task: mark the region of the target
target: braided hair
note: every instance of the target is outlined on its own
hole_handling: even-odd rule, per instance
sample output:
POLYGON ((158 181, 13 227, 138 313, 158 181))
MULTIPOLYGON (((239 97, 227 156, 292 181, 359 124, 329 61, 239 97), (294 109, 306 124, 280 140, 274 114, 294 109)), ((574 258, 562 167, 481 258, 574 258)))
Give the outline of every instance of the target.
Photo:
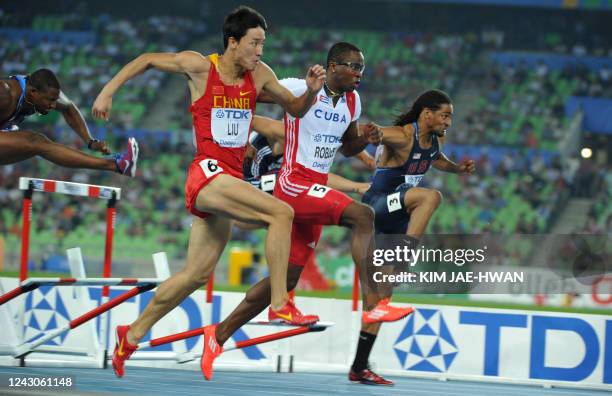
POLYGON ((426 108, 433 110, 438 110, 444 104, 453 104, 448 94, 440 90, 428 90, 420 95, 413 104, 410 110, 399 115, 394 122, 394 126, 403 126, 417 121, 422 111, 426 108))

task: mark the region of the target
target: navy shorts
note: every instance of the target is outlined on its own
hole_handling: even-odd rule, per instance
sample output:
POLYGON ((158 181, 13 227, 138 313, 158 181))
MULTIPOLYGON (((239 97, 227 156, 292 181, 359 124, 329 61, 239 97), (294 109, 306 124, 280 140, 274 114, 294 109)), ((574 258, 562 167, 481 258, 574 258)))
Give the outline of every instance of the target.
POLYGON ((372 207, 375 213, 375 232, 378 234, 405 234, 407 229, 410 218, 406 211, 404 203, 404 198, 407 190, 402 190, 390 193, 368 190, 362 198, 362 202, 372 207))

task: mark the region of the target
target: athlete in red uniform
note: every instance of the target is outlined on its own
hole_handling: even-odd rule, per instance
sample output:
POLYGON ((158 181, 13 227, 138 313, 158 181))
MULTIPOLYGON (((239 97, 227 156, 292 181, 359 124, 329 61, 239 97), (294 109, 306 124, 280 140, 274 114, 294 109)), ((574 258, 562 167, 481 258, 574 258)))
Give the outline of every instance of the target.
MULTIPOLYGON (((314 323, 318 318, 313 315, 302 315, 289 299, 287 292, 287 271, 293 210, 287 205, 242 180, 242 163, 258 94, 264 93, 270 96, 290 114, 301 116, 307 112, 324 82, 325 72, 319 64, 310 68, 306 78, 308 89, 297 98, 279 83, 271 69, 261 61, 267 26, 263 17, 250 7, 240 7, 226 17, 223 28, 225 51, 222 56, 212 55, 206 57, 194 51, 143 54, 127 65, 106 85, 96 100, 92 110, 96 117, 108 119, 112 103, 112 96, 125 82, 151 68, 169 72, 181 73, 187 77, 192 99, 191 107, 197 152, 188 172, 186 187, 186 206, 194 216, 185 268, 160 285, 154 297, 139 318, 129 326, 117 326, 117 346, 112 360, 116 375, 120 377, 124 374, 124 362, 133 352, 137 343, 156 322, 195 290, 206 284, 230 236, 233 220, 265 225, 268 229, 266 244, 266 256, 270 271, 272 294, 264 303, 271 305, 271 318, 293 324, 314 323)), ((214 354, 221 352, 221 347, 205 342, 205 348, 214 354)), ((208 378, 211 372, 203 360, 202 369, 208 378)))
MULTIPOLYGON (((337 151, 341 152, 346 156, 353 156, 363 151, 369 143, 378 144, 382 137, 379 127, 368 124, 360 135, 358 120, 362 109, 357 89, 365 66, 363 55, 357 46, 344 42, 333 44, 329 51, 327 61, 327 77, 325 85, 317 94, 316 102, 303 117, 285 115, 285 146, 283 163, 274 192, 275 196, 289 204, 295 211, 292 233, 288 284, 291 289, 295 287, 305 264, 313 256, 324 225, 338 225, 350 228, 352 232, 351 251, 355 263, 359 271, 364 298, 364 306, 362 330, 371 331, 378 328, 380 322, 398 320, 408 315, 413 311, 412 307, 402 308, 390 306, 387 299, 383 299, 376 284, 372 281, 370 260, 373 248, 374 214, 371 208, 328 186, 328 174, 337 151)), ((270 296, 270 282, 265 278, 247 292, 245 298, 229 316, 205 336, 205 344, 221 345, 239 328, 267 307, 260 302, 270 296)), ((303 93, 306 87, 304 80, 290 79, 280 81, 295 94, 303 93)), ((265 119, 257 119, 256 130, 262 133, 278 128, 278 122, 272 120, 266 125, 265 119)), ((202 360, 212 363, 216 356, 206 349, 202 360)))

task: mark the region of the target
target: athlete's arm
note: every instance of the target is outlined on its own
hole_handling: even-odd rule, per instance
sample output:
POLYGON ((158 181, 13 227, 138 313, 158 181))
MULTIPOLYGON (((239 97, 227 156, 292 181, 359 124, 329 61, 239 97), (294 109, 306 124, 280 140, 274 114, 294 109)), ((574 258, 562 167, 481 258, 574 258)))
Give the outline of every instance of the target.
POLYGON ((356 193, 363 194, 369 189, 370 185, 369 183, 357 182, 352 181, 341 176, 329 172, 327 185, 332 188, 339 191, 346 193, 356 193))
POLYGON ((305 79, 307 87, 306 91, 300 96, 296 97, 286 88, 280 84, 275 74, 265 63, 261 63, 259 74, 263 77, 265 82, 263 86, 262 91, 259 95, 263 98, 271 99, 276 103, 282 106, 286 112, 295 117, 301 118, 305 115, 313 104, 317 93, 323 86, 325 78, 325 70, 321 65, 316 65, 309 68, 305 79))
POLYGON ((356 155, 356 158, 360 160, 369 170, 375 170, 376 168, 376 163, 374 157, 371 156, 367 151, 368 150, 364 150, 362 151, 356 155))
POLYGON ((255 157, 257 150, 249 143, 247 143, 245 152, 244 156, 244 160, 251 160, 255 157))
POLYGON ((447 158, 444 153, 440 153, 438 158, 432 162, 432 166, 439 170, 451 173, 457 173, 455 174, 463 173, 472 174, 475 170, 475 160, 466 160, 459 164, 456 163, 447 158))
POLYGON ((272 154, 275 155, 280 155, 284 153, 284 136, 283 139, 279 139, 272 141, 268 139, 269 144, 272 149, 272 154))
POLYGON ((368 144, 378 145, 381 141, 382 135, 382 131, 380 127, 375 124, 370 123, 361 128, 360 127, 358 121, 352 121, 341 139, 343 143, 340 148, 340 152, 347 157, 356 155, 363 151, 368 144))
POLYGON ((257 97, 257 102, 262 103, 275 103, 275 102, 271 95, 266 92, 263 91, 259 93, 257 97))
POLYGON ((406 133, 406 131, 400 126, 389 126, 387 127, 381 127, 382 131, 382 144, 389 147, 393 149, 401 149, 407 145, 412 144, 412 135, 406 133))
POLYGON ((177 53, 146 53, 139 56, 121 69, 104 87, 96 99, 92 108, 92 112, 95 117, 108 120, 112 104, 112 97, 117 90, 126 82, 152 68, 167 72, 186 74, 189 78, 192 74, 203 73, 208 71, 210 67, 210 61, 202 55, 193 51, 184 51, 177 53))
POLYGON ((255 115, 252 122, 252 128, 259 133, 267 138, 270 143, 275 142, 279 140, 284 140, 285 135, 284 124, 282 121, 272 119, 267 117, 255 115))
MULTIPOLYGON (((60 96, 56 103, 55 110, 61 113, 67 124, 80 136, 87 146, 90 141, 94 140, 88 128, 87 124, 78 108, 64 93, 60 91, 60 96)), ((111 152, 106 142, 102 141, 98 141, 91 144, 91 149, 106 154, 110 154, 111 152)))

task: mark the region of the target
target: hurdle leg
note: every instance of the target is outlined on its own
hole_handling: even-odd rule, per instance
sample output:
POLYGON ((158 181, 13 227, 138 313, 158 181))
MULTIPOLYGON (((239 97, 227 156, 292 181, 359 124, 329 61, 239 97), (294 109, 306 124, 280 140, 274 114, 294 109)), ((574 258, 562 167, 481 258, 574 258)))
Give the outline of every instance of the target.
MULTIPOLYGON (((107 203, 106 228, 105 253, 103 277, 108 279, 111 275, 112 253, 114 230, 115 226, 117 194, 114 191, 107 203)), ((107 361, 106 357, 108 353, 107 349, 108 341, 108 316, 105 310, 100 319, 100 336, 99 336, 104 357, 103 359, 103 363, 105 370, 107 367, 107 361)), ((105 304, 109 301, 110 286, 104 286, 102 292, 102 303, 105 304)))
POLYGON ((170 273, 167 255, 166 252, 157 252, 152 255, 157 279, 165 280, 170 277, 170 273))
MULTIPOLYGON (((85 279, 86 277, 86 273, 81 250, 78 246, 74 248, 68 249, 66 250, 72 278, 85 279)), ((104 357, 103 357, 105 349, 102 345, 94 322, 90 322, 88 328, 88 334, 92 341, 95 351, 95 355, 99 360, 99 366, 101 369, 104 365, 104 357)), ((74 294, 77 300, 83 302, 86 306, 87 310, 95 309, 95 304, 91 302, 90 298, 87 294, 87 288, 82 286, 76 286, 74 290, 74 294)))
POLYGON ((20 265, 20 282, 23 282, 27 278, 29 253, 29 242, 32 207, 32 198, 34 187, 33 183, 30 181, 27 189, 24 190, 22 213, 22 239, 20 265))
POLYGON ((125 293, 118 296, 103 304, 95 309, 90 311, 71 321, 66 325, 60 328, 54 330, 48 333, 31 343, 27 343, 23 344, 17 348, 16 358, 21 358, 32 351, 37 347, 69 330, 73 329, 111 309, 132 297, 152 289, 156 287, 156 284, 145 284, 131 289, 125 293))
MULTIPOLYGON (((22 237, 20 263, 20 272, 19 281, 22 282, 26 280, 28 272, 29 250, 30 227, 32 211, 32 197, 34 189, 34 185, 32 181, 30 181, 24 190, 23 194, 22 217, 22 237)), ((18 315, 21 323, 23 323, 25 313, 24 312, 24 307, 20 307, 18 315)), ((20 337, 23 342, 24 331, 20 331, 20 337)), ((24 361, 20 363, 23 365, 24 361)))

